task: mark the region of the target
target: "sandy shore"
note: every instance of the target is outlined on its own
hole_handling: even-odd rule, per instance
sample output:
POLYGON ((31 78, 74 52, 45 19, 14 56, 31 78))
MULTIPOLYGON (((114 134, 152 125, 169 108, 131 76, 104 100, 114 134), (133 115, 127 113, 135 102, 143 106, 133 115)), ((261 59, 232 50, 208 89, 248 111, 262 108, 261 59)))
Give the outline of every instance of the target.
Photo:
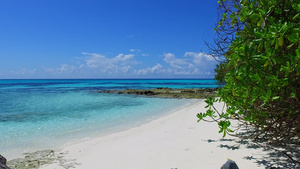
MULTIPOLYGON (((205 104, 203 100, 199 100, 194 104, 184 107, 158 119, 150 122, 139 127, 132 128, 128 130, 102 137, 66 145, 60 152, 64 154, 63 159, 58 162, 48 165, 42 166, 41 169, 58 169, 67 168, 71 166, 77 169, 172 169, 197 169, 201 168, 206 169, 220 168, 227 160, 227 158, 234 160, 241 169, 252 168, 265 168, 264 164, 259 166, 258 161, 263 160, 264 156, 267 153, 258 147, 250 148, 245 144, 237 143, 238 139, 230 137, 222 139, 222 135, 218 133, 218 128, 216 124, 203 122, 197 123, 197 119, 196 114, 204 110, 205 104)), ((223 107, 220 104, 219 108, 223 107)))

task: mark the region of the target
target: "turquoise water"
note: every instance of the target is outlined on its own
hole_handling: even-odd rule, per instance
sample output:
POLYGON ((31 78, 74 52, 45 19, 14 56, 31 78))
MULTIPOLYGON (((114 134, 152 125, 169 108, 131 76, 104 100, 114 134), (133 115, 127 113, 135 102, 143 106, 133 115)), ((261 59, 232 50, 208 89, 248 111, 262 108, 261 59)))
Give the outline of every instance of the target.
POLYGON ((23 153, 43 149, 55 148, 64 144, 71 140, 78 140, 94 136, 101 135, 122 130, 129 127, 136 126, 156 118, 163 114, 180 107, 194 102, 194 100, 153 98, 143 97, 132 95, 104 94, 96 92, 100 90, 121 90, 129 88, 145 89, 161 87, 178 88, 199 88, 218 87, 213 80, 0 80, 0 154, 9 158, 17 156, 23 153))

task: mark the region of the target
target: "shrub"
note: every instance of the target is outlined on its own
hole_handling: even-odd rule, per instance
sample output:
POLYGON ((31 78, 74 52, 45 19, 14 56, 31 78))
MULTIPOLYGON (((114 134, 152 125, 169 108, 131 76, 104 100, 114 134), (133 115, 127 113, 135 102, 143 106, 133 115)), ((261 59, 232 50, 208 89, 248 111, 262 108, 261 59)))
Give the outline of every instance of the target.
POLYGON ((229 118, 239 120, 240 124, 253 126, 254 129, 251 134, 251 138, 267 140, 272 144, 282 145, 299 141, 300 135, 300 37, 300 4, 298 0, 220 0, 219 3, 220 20, 215 29, 217 35, 214 45, 210 45, 211 53, 220 63, 215 70, 216 74, 215 79, 221 83, 225 83, 224 87, 219 89, 218 94, 219 98, 210 98, 206 100, 208 111, 197 114, 199 121, 208 116, 218 123, 220 130, 224 136, 232 132, 229 118), (219 112, 214 109, 214 103, 218 101, 223 101, 227 104, 225 112, 219 112))

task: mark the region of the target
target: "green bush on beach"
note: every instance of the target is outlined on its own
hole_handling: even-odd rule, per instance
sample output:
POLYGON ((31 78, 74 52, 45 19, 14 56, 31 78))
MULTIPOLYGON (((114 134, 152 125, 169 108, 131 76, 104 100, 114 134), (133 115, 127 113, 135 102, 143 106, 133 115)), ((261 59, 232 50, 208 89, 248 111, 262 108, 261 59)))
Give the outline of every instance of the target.
POLYGON ((300 0, 220 0, 219 5, 220 19, 215 29, 217 36, 213 45, 208 44, 210 47, 212 55, 220 62, 215 70, 216 74, 215 78, 218 82, 226 84, 218 90, 218 98, 210 98, 206 100, 208 111, 197 114, 199 121, 206 120, 208 116, 218 123, 221 132, 225 135, 233 132, 230 128, 230 118, 238 120, 242 126, 252 126, 253 129, 247 136, 255 140, 265 140, 271 145, 299 144, 300 132, 300 0), (214 103, 221 101, 226 103, 226 110, 221 112, 214 109, 214 103))

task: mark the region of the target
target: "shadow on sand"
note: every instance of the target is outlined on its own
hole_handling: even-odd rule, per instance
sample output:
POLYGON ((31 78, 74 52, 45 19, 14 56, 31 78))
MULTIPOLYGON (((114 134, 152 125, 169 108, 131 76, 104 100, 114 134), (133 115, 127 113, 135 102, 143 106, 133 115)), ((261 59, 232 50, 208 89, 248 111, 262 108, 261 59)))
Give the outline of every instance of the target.
POLYGON ((247 160, 251 160, 255 163, 265 166, 266 169, 284 169, 288 168, 295 169, 300 169, 300 164, 293 161, 286 156, 286 154, 287 154, 295 160, 300 162, 300 147, 296 145, 288 145, 284 147, 277 147, 263 146, 263 143, 255 143, 251 141, 248 139, 242 139, 237 137, 233 139, 232 139, 206 140, 207 142, 212 143, 219 143, 221 144, 217 147, 224 148, 225 148, 229 150, 239 150, 241 146, 245 147, 248 149, 263 149, 261 150, 265 152, 265 156, 261 157, 248 156, 242 157, 247 160))

